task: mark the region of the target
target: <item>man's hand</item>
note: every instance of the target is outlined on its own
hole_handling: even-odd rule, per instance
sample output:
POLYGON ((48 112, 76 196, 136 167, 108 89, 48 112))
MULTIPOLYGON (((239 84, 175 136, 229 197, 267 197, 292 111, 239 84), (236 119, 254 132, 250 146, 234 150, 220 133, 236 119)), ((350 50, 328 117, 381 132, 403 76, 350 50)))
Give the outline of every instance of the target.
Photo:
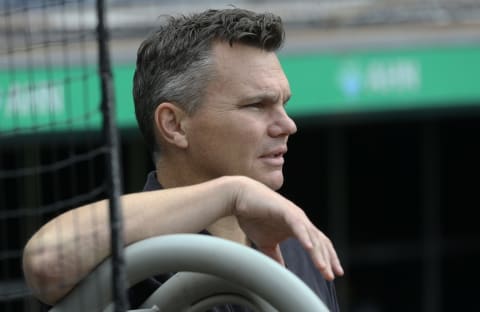
POLYGON ((336 275, 343 276, 343 269, 331 241, 310 221, 302 209, 284 197, 259 182, 249 179, 245 179, 235 195, 235 201, 233 213, 237 218, 241 227, 251 241, 255 243, 259 250, 271 257, 283 265, 284 263, 278 244, 289 237, 296 237, 310 255, 315 265, 327 280, 333 280, 336 275))

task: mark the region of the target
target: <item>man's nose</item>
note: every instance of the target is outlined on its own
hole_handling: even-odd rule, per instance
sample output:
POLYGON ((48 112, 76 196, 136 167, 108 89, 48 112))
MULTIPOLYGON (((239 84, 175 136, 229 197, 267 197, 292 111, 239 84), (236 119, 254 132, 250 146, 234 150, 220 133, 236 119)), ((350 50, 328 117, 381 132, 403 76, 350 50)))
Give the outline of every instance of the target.
POLYGON ((287 136, 296 133, 297 129, 296 123, 293 120, 287 113, 283 105, 280 110, 276 112, 274 121, 269 129, 269 133, 272 137, 283 136, 287 136))

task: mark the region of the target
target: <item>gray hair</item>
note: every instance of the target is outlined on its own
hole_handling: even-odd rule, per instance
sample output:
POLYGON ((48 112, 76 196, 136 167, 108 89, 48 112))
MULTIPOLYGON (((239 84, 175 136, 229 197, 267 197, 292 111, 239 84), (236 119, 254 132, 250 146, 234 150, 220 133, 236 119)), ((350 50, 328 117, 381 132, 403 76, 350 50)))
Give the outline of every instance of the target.
POLYGON ((214 64, 211 53, 213 42, 226 42, 232 45, 236 42, 249 45, 268 51, 276 51, 282 46, 284 39, 284 31, 281 18, 270 13, 257 13, 250 11, 236 8, 220 10, 209 10, 187 16, 183 15, 176 17, 171 16, 167 18, 165 23, 148 36, 142 43, 138 49, 136 67, 133 83, 133 93, 137 122, 149 149, 155 154, 161 149, 155 139, 153 118, 156 107, 163 102, 172 102, 185 110, 187 114, 193 114, 202 103, 207 85, 214 77, 214 64))

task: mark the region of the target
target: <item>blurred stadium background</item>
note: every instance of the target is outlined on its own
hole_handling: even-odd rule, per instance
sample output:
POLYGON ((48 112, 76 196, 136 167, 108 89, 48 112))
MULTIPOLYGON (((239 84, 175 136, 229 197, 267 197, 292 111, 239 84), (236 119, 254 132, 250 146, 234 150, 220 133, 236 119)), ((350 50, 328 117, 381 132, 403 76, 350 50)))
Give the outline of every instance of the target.
MULTIPOLYGON (((110 31, 117 118, 121 139, 121 156, 124 193, 142 190, 145 174, 153 167, 136 127, 130 90, 137 46, 163 14, 185 13, 208 8, 225 8, 229 5, 261 11, 271 11, 283 16, 287 30, 287 43, 279 55, 291 84, 293 95, 289 108, 299 127, 299 132, 291 138, 285 171, 286 183, 281 192, 305 208, 315 223, 332 238, 346 268, 346 275, 336 281, 341 310, 359 312, 476 310, 480 274, 480 230, 478 226, 480 157, 480 0, 252 0, 248 1, 164 0, 109 0, 107 14, 110 31)), ((106 196, 105 146, 100 129, 101 119, 97 53, 95 1, 0 0, 0 311, 42 311, 25 286, 21 271, 21 251, 28 238, 48 219, 72 207, 106 196)))

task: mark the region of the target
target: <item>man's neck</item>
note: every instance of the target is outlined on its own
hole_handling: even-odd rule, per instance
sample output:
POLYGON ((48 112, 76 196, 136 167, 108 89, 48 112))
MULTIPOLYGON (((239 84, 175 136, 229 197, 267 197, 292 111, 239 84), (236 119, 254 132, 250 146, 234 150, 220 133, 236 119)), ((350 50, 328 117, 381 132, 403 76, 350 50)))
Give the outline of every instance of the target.
POLYGON ((161 160, 156 163, 156 174, 158 182, 162 185, 163 188, 181 187, 195 184, 200 183, 205 181, 205 179, 200 179, 196 176, 191 174, 194 171, 185 170, 186 166, 182 165, 182 163, 169 161, 163 158, 163 161, 161 160))

